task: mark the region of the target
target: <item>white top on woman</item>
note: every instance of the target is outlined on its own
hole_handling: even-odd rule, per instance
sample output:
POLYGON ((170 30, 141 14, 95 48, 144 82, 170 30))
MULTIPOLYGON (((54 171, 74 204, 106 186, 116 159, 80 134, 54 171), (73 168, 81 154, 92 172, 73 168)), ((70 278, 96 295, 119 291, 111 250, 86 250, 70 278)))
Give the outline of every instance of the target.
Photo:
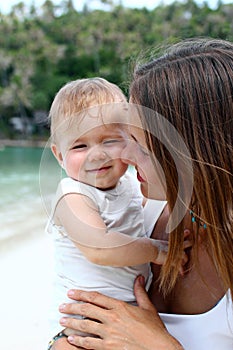
POLYGON ((228 291, 215 307, 205 313, 193 315, 186 315, 168 314, 160 313, 161 318, 165 324, 169 332, 177 339, 178 339, 183 346, 185 350, 233 350, 233 305, 230 293, 230 291, 228 291))

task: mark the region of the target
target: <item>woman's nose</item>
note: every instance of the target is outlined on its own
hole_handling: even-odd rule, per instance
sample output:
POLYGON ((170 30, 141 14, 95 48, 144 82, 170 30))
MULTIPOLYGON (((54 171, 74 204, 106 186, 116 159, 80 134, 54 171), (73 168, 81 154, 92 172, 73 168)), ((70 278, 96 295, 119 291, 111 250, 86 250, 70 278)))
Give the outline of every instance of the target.
POLYGON ((107 155, 104 150, 101 146, 97 145, 98 146, 91 147, 93 148, 89 151, 88 158, 89 161, 97 161, 106 159, 107 155))
POLYGON ((129 140, 127 143, 126 147, 123 150, 121 154, 121 159, 124 163, 135 166, 137 164, 136 159, 136 153, 137 151, 135 143, 133 140, 129 140))

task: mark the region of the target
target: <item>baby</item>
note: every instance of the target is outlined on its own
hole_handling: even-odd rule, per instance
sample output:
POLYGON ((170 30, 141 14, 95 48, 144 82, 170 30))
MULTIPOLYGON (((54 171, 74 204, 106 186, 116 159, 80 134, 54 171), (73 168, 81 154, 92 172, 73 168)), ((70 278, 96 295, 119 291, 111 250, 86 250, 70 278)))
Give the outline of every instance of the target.
MULTIPOLYGON (((51 329, 54 334, 59 333, 52 339, 69 334, 69 329, 62 330, 59 321, 58 307, 66 298, 67 291, 73 288, 87 290, 94 290, 130 303, 135 303, 135 297, 133 291, 134 279, 140 274, 144 276, 149 288, 150 282, 150 263, 163 264, 166 257, 166 244, 149 238, 150 233, 145 229, 144 220, 143 196, 140 191, 140 186, 133 173, 121 159, 121 153, 127 142, 127 127, 124 120, 127 110, 127 104, 125 96, 117 86, 101 78, 92 78, 73 81, 67 84, 57 93, 50 110, 52 144, 51 148, 54 155, 67 174, 67 178, 62 179, 58 187, 47 228, 48 232, 53 233, 55 248, 55 266, 56 270, 54 304, 52 315, 51 329)), ((159 216, 166 202, 149 201, 153 208, 153 217, 157 211, 159 216)))

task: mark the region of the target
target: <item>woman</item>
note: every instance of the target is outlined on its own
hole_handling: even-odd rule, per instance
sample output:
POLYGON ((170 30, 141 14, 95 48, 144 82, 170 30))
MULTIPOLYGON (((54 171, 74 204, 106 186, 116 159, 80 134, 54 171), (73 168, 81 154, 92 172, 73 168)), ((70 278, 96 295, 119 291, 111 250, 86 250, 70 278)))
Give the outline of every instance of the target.
MULTIPOLYGON (((161 270, 153 266, 154 280, 150 292, 150 302, 143 288, 144 282, 140 275, 135 282, 135 293, 139 307, 129 305, 99 294, 72 290, 69 295, 72 299, 83 301, 83 304, 62 305, 61 311, 72 315, 76 313, 88 318, 78 322, 72 318, 63 318, 61 322, 63 326, 96 334, 99 338, 85 338, 73 336, 59 339, 52 349, 72 350, 76 348, 93 349, 122 349, 133 350, 146 349, 173 350, 177 349, 194 350, 232 350, 233 344, 233 195, 233 44, 226 41, 207 39, 189 40, 173 46, 161 56, 136 68, 130 88, 130 103, 147 107, 138 109, 144 132, 138 127, 132 126, 130 131, 133 142, 125 150, 123 156, 126 161, 136 166, 143 193, 152 198, 167 199, 170 216, 166 230, 169 234, 169 249, 167 263, 161 270), (178 271, 178 265, 183 243, 183 237, 180 233, 187 227, 191 230, 188 239, 192 241, 186 273, 181 276, 178 271), (169 127, 170 123, 183 139, 191 155, 192 167, 189 162, 188 153, 184 153, 179 143, 169 127), (189 201, 190 184, 188 177, 191 176, 193 185, 189 201), (186 215, 179 215, 186 207, 186 215)), ((157 227, 152 236, 156 238, 165 239, 156 232, 163 232, 162 228, 157 227)))

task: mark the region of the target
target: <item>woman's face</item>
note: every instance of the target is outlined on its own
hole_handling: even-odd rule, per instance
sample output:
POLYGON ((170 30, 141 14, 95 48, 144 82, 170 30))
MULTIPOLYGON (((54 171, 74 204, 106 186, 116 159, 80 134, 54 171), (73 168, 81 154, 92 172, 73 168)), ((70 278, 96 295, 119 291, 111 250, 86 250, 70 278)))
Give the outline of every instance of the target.
POLYGON ((166 200, 166 188, 162 185, 161 178, 161 174, 159 178, 158 173, 163 174, 160 164, 156 160, 152 163, 152 154, 148 149, 146 143, 145 135, 142 126, 139 126, 137 122, 137 125, 129 125, 129 138, 126 146, 123 150, 121 156, 123 161, 126 163, 134 166, 137 172, 137 178, 141 185, 141 190, 143 195, 148 198, 160 200, 166 200))

